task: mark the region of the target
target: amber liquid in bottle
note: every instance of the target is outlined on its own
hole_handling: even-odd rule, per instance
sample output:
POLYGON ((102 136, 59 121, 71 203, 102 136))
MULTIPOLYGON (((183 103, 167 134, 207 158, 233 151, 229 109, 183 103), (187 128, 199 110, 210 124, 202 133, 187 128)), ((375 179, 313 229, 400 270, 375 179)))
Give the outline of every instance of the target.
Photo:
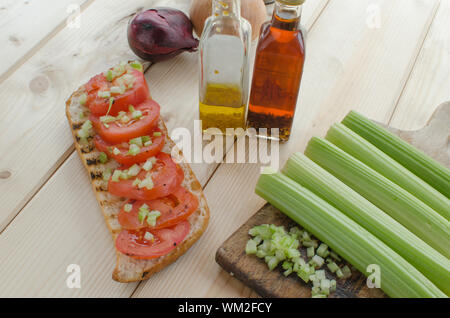
POLYGON ((303 69, 305 54, 303 35, 300 29, 300 14, 293 18, 282 18, 275 12, 271 22, 267 22, 262 26, 256 54, 248 113, 247 126, 258 129, 267 128, 270 135, 270 128, 279 128, 279 141, 285 141, 289 139, 298 96, 303 69))

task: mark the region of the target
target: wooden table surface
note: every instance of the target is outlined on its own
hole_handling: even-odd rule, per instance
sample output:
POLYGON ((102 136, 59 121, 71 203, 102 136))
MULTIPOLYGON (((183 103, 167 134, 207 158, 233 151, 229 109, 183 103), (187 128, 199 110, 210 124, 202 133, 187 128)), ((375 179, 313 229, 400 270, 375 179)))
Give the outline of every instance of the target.
MULTIPOLYGON (((194 164, 193 168, 204 189, 211 211, 211 222, 206 232, 194 246, 175 263, 145 282, 124 284, 113 281, 111 275, 115 260, 113 243, 91 189, 89 179, 74 148, 64 111, 64 100, 79 86, 93 75, 122 60, 135 58, 127 44, 126 28, 130 15, 143 8, 163 5, 188 10, 190 0, 1 0, 0 8, 0 193, 0 296, 131 297, 224 297, 257 295, 221 269, 214 261, 215 251, 221 243, 263 205, 264 201, 254 194, 254 188, 260 169, 259 164, 194 164), (81 289, 71 289, 66 286, 68 264, 78 264, 81 269, 81 289)), ((376 120, 403 129, 421 128, 439 104, 450 99, 450 0, 308 0, 304 6, 302 23, 307 31, 307 56, 293 133, 290 141, 280 147, 281 165, 293 151, 302 151, 312 135, 324 135, 331 123, 341 120, 349 110, 355 109, 376 120)), ((162 115, 170 129, 183 126, 193 131, 193 120, 198 118, 197 53, 185 53, 171 60, 151 66, 146 73, 152 95, 162 106, 162 115)))

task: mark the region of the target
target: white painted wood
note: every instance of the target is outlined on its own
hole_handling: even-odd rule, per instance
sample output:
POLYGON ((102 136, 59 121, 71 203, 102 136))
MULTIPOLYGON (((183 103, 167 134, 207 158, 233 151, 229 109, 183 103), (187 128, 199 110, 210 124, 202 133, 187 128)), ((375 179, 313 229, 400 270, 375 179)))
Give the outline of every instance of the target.
POLYGON ((404 129, 413 130, 418 129, 424 126, 431 115, 439 104, 450 100, 450 0, 441 0, 438 10, 429 31, 408 82, 400 99, 398 105, 390 123, 392 126, 404 129))
POLYGON ((137 284, 121 284, 112 280, 111 275, 115 262, 115 257, 113 241, 105 226, 101 211, 89 185, 90 181, 79 158, 74 152, 67 162, 56 172, 54 176, 0 236, 0 297, 126 297, 130 295, 137 284), (66 281, 70 274, 65 271, 70 264, 78 264, 81 269, 81 288, 67 288, 66 281), (73 172, 79 173, 75 179, 73 172), (92 208, 86 209, 89 204, 92 208))
POLYGON ((56 1, 52 0, 3 0, 0 4, 0 43, 2 43, 2 48, 0 51, 0 83, 5 72, 9 70, 25 56, 37 51, 32 49, 48 36, 51 36, 52 32, 65 24, 69 17, 75 17, 77 13, 77 5, 80 9, 82 5, 87 0, 60 0, 56 1))

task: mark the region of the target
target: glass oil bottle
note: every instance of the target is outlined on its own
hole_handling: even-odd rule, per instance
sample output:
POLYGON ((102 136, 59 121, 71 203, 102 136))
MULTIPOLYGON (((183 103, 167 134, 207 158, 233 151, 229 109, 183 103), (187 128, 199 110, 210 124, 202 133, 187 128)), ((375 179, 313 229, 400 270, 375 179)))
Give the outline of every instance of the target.
POLYGON ((256 53, 247 120, 247 126, 258 129, 267 128, 270 134, 270 128, 279 128, 279 140, 283 142, 288 140, 290 136, 303 70, 305 55, 305 50, 303 34, 300 28, 301 9, 305 0, 276 0, 272 20, 262 25, 256 53))
POLYGON ((199 102, 200 118, 203 130, 215 127, 225 133, 227 128, 245 128, 245 119, 247 110, 249 83, 249 54, 251 38, 251 24, 240 16, 240 0, 212 0, 212 16, 206 20, 200 43, 200 73, 199 102))

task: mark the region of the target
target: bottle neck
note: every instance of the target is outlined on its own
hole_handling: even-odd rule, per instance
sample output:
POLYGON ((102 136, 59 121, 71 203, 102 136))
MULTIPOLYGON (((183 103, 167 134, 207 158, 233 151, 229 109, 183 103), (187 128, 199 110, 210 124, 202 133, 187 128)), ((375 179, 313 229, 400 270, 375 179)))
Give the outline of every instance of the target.
POLYGON ((300 24, 302 9, 302 5, 287 5, 278 1, 275 2, 272 20, 272 26, 282 29, 292 31, 296 31, 300 29, 300 24))
POLYGON ((230 16, 238 18, 240 18, 241 14, 241 0, 213 0, 212 7, 212 14, 217 17, 222 16, 230 16))

